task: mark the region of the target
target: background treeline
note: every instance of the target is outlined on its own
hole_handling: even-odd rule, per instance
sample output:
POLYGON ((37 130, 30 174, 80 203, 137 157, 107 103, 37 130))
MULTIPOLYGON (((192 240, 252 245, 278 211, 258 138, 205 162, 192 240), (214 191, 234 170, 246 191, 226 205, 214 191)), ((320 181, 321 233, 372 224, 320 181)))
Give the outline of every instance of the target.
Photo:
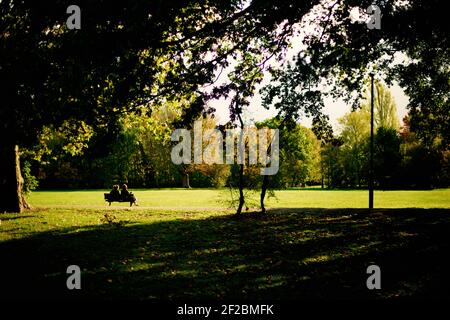
MULTIPOLYGON (((238 178, 238 165, 173 165, 170 155, 173 144, 170 138, 180 116, 180 109, 175 105, 167 105, 156 110, 150 115, 138 113, 127 115, 105 130, 93 129, 83 123, 66 122, 61 128, 46 127, 39 137, 40 145, 22 154, 23 164, 22 168, 26 189, 41 188, 108 188, 117 183, 127 183, 134 188, 195 187, 214 187, 235 186, 238 178)), ((280 132, 280 166, 278 174, 270 179, 270 185, 272 189, 320 185, 325 188, 364 188, 368 185, 370 133, 370 105, 367 101, 357 110, 347 114, 339 120, 340 127, 339 134, 328 140, 319 140, 312 130, 298 124, 283 125, 280 132)), ((394 99, 388 89, 380 83, 376 83, 375 110, 375 149, 374 166, 376 187, 381 189, 404 188, 425 188, 444 187, 450 185, 450 151, 447 145, 443 145, 440 138, 423 132, 414 132, 410 125, 410 115, 399 121, 394 99)), ((259 186, 261 179, 258 167, 246 166, 244 174, 246 188, 253 189, 259 186)), ((279 128, 284 122, 276 118, 255 124, 259 127, 279 128)), ((203 128, 220 128, 212 115, 203 116, 203 128)))
MULTIPOLYGON (((389 90, 381 82, 376 82, 374 100, 374 182, 376 187, 382 189, 405 188, 431 188, 448 186, 450 182, 450 151, 449 146, 443 143, 441 138, 426 130, 416 131, 411 126, 411 117, 417 117, 417 114, 409 114, 403 119, 401 125, 397 115, 397 110, 395 101, 389 90)), ((339 120, 341 127, 340 135, 323 144, 321 149, 322 183, 331 188, 356 188, 368 186, 369 170, 370 128, 370 103, 368 92, 366 98, 360 109, 347 114, 339 120)))

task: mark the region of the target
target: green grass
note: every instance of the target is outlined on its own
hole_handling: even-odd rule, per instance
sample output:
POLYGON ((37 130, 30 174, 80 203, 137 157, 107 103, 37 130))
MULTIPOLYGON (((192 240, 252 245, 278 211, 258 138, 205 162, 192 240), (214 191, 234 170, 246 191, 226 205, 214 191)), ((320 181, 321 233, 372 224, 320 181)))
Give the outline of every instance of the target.
POLYGON ((370 213, 361 209, 292 209, 274 210, 263 216, 257 213, 248 213, 236 220, 229 212, 207 211, 170 211, 150 209, 135 210, 77 209, 53 209, 38 209, 23 215, 1 214, 0 253, 1 258, 2 290, 9 298, 106 299, 120 298, 141 299, 273 299, 349 298, 449 297, 448 287, 450 283, 448 252, 450 248, 450 209, 382 209, 370 213), (382 272, 382 291, 370 291, 365 287, 366 267, 372 264, 380 265, 382 272), (70 291, 66 289, 66 268, 74 263, 82 268, 82 291, 70 291))
MULTIPOLYGON (((351 190, 347 191, 339 190, 327 190, 308 189, 304 190, 286 190, 276 191, 276 198, 270 198, 267 202, 268 207, 277 208, 365 208, 368 204, 368 192, 363 190, 351 190)), ((229 190, 193 189, 161 189, 159 190, 134 190, 141 207, 184 209, 182 208, 224 208, 228 206, 223 201, 229 199, 229 190)), ((427 191, 375 191, 375 207, 382 208, 450 208, 450 189, 438 189, 427 191)), ((38 206, 47 206, 104 207, 103 193, 108 192, 107 190, 87 190, 85 191, 41 191, 33 192, 29 198, 31 204, 38 206)), ((113 207, 127 207, 126 203, 114 203, 113 207)))
POLYGON ((427 191, 379 191, 375 193, 375 206, 387 208, 374 210, 356 209, 367 205, 367 191, 287 190, 277 192, 278 201, 271 199, 268 206, 274 208, 265 215, 250 211, 238 219, 219 200, 227 190, 134 190, 141 207, 128 208, 126 204, 115 204, 109 208, 103 201, 103 191, 35 191, 29 198, 35 209, 20 215, 0 214, 0 272, 2 276, 2 292, 7 292, 9 298, 105 299, 116 298, 145 299, 269 299, 432 297, 449 298, 450 279, 448 254, 450 247, 450 189, 427 191), (382 291, 369 291, 366 287, 366 268, 371 264, 378 264, 382 271, 382 291), (82 291, 66 290, 66 268, 74 263, 82 268, 82 291))

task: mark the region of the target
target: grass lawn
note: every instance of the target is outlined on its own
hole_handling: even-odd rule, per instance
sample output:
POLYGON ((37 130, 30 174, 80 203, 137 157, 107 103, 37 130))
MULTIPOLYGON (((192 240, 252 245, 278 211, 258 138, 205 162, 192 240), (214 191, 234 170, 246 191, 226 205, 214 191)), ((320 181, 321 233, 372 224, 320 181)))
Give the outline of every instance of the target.
POLYGON ((117 204, 107 209, 102 202, 102 191, 36 192, 30 198, 36 209, 22 215, 0 214, 0 265, 2 294, 10 298, 69 298, 192 299, 228 299, 393 298, 398 297, 411 298, 449 298, 450 276, 449 270, 450 230, 449 190, 441 190, 417 192, 397 191, 375 193, 380 205, 387 206, 398 197, 396 207, 401 203, 406 207, 448 207, 439 209, 377 209, 370 213, 364 209, 332 209, 345 206, 360 207, 365 205, 366 192, 358 191, 279 191, 279 209, 272 209, 264 216, 250 212, 237 220, 230 210, 205 209, 209 207, 220 207, 215 198, 221 193, 213 190, 159 190, 151 191, 135 190, 142 207, 129 209, 117 204), (82 290, 69 291, 66 287, 66 268, 74 263, 82 268, 82 290), (366 287, 366 268, 373 263, 379 265, 382 273, 382 290, 369 291, 366 287), (306 209, 292 208, 296 206, 310 207, 306 209), (172 210, 163 209, 164 204, 172 210))
MULTIPOLYGON (((268 207, 280 208, 366 208, 368 204, 368 192, 363 190, 333 190, 307 189, 305 190, 287 190, 275 191, 276 198, 269 198, 267 202, 268 207)), ((141 207, 182 209, 189 208, 225 208, 229 205, 223 201, 229 199, 229 192, 226 188, 222 190, 208 189, 159 189, 154 190, 133 190, 141 207)), ((375 191, 374 199, 375 207, 382 208, 450 208, 450 189, 437 189, 429 191, 375 191)), ((48 207, 60 206, 87 207, 106 207, 102 195, 109 190, 88 190, 86 191, 39 191, 31 193, 29 200, 32 205, 48 207)), ((113 207, 128 207, 127 203, 114 203, 113 207)))

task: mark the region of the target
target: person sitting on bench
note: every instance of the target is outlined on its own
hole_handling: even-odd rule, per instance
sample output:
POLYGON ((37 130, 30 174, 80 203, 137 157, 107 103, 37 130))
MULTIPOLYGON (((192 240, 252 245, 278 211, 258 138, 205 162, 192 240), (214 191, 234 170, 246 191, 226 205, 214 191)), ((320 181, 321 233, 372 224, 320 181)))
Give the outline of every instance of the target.
POLYGON ((128 186, 125 184, 122 185, 121 196, 122 200, 127 201, 132 201, 134 204, 136 201, 136 199, 134 195, 128 191, 128 186))
POLYGON ((113 188, 110 193, 111 200, 115 201, 119 201, 121 197, 121 195, 119 191, 119 185, 114 185, 113 188))

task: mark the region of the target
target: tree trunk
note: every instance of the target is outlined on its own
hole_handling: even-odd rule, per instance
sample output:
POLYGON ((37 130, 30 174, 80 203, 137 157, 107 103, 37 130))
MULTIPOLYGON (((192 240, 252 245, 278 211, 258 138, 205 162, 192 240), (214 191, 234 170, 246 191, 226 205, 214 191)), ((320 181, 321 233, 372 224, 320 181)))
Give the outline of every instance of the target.
POLYGON ((239 177, 239 204, 238 208, 236 212, 236 215, 239 216, 241 215, 243 206, 245 202, 244 194, 243 189, 244 188, 243 183, 244 164, 240 164, 239 177))
MULTIPOLYGON (((242 158, 242 164, 240 164, 239 171, 239 187, 238 185, 239 191, 239 205, 236 212, 236 215, 239 216, 241 215, 243 206, 245 202, 245 198, 243 190, 244 188, 244 172, 245 156, 243 160, 242 158)), ((238 117, 241 128, 241 139, 242 137, 244 128, 244 124, 240 114, 239 112, 238 117)))
POLYGON ((1 197, 0 204, 0 213, 9 212, 16 213, 20 213, 27 209, 31 209, 25 198, 22 191, 23 179, 21 175, 20 167, 19 150, 18 146, 0 142, 0 193, 1 197))
MULTIPOLYGON (((266 193, 268 188, 269 176, 264 174, 261 188, 260 201, 261 210, 262 214, 265 214, 266 213, 266 209, 264 204, 265 198, 266 193)), ((267 148, 266 153, 267 154, 271 153, 271 143, 270 143, 267 148)), ((282 123, 281 125, 284 125, 284 119, 282 123)))
POLYGON ((184 173, 183 176, 182 182, 183 186, 183 188, 191 188, 189 179, 189 175, 188 173, 184 173))
POLYGON ((269 181, 268 175, 264 175, 261 190, 260 201, 261 211, 263 214, 267 212, 266 211, 264 203, 266 193, 268 185, 268 181, 269 181))

